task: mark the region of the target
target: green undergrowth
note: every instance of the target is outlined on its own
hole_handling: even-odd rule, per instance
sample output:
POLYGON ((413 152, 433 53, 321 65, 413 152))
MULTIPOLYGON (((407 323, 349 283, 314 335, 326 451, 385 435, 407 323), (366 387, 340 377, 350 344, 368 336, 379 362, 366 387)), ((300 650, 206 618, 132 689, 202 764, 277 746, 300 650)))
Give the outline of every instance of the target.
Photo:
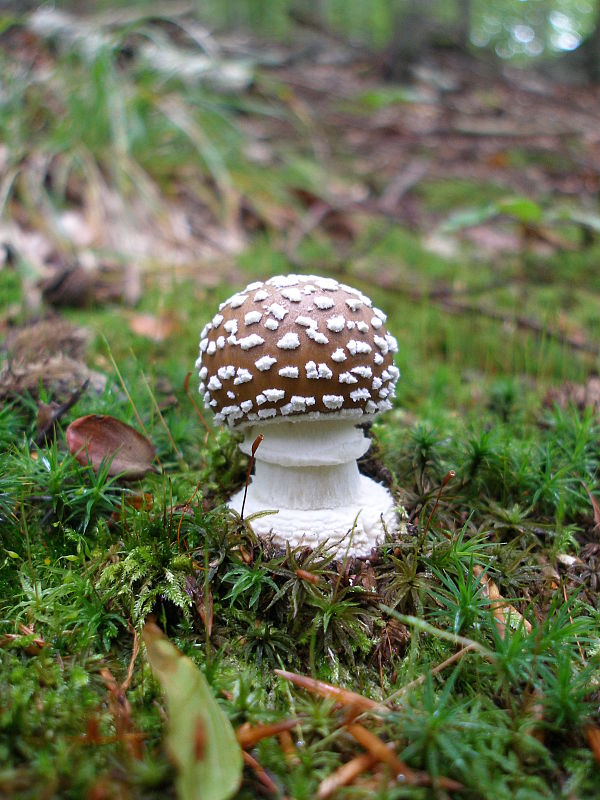
MULTIPOLYGON (((3 443, 0 506, 2 516, 1 635, 0 786, 9 797, 36 797, 47 786, 55 796, 76 797, 101 789, 135 797, 162 797, 174 778, 163 744, 163 701, 142 655, 138 657, 127 696, 131 709, 126 736, 110 702, 105 670, 123 682, 141 624, 152 615, 177 645, 201 667, 235 725, 298 717, 296 754, 285 757, 276 739, 261 742, 255 754, 289 797, 314 797, 320 781, 356 751, 343 728, 343 714, 330 702, 295 691, 274 675, 275 667, 313 675, 378 700, 397 695, 393 712, 383 718, 376 714, 363 721, 381 737, 397 743, 398 755, 415 768, 461 781, 471 797, 591 796, 598 791, 597 768, 586 745, 586 728, 596 720, 599 620, 595 596, 586 584, 568 586, 567 600, 548 576, 559 555, 576 555, 590 528, 590 492, 598 492, 599 423, 591 413, 533 408, 519 377, 487 378, 475 408, 463 407, 462 413, 441 394, 424 406, 414 422, 399 408, 373 427, 375 455, 390 471, 397 496, 411 514, 411 534, 386 543, 372 563, 334 563, 326 551, 277 553, 256 541, 250 525, 227 513, 223 500, 242 483, 245 467, 232 434, 215 430, 208 438, 179 387, 179 405, 164 411, 183 463, 174 458, 147 391, 134 390, 140 363, 123 357, 122 373, 167 470, 130 485, 80 466, 66 450, 61 426, 54 444, 31 448, 32 404, 5 406, 0 417, 0 437, 3 443), (486 579, 492 579, 532 628, 515 616, 501 639, 485 588, 486 579), (456 652, 456 635, 478 644, 453 667, 432 678, 429 670, 456 652), (457 473, 444 489, 428 525, 442 480, 451 468, 457 473), (144 735, 136 751, 127 736, 144 735)), ((84 397, 70 415, 108 412, 134 423, 131 408, 116 386, 101 398, 84 397)), ((382 783, 381 797, 429 797, 433 790, 382 783)), ((253 779, 249 777, 239 797, 254 797, 253 779)), ((363 796, 357 788, 341 796, 363 796)))

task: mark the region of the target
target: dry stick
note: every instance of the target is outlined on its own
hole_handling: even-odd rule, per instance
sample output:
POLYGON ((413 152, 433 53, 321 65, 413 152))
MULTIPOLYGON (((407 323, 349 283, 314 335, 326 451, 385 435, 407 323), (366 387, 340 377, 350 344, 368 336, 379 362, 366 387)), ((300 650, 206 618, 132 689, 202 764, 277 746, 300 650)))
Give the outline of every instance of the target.
POLYGON ((427 522, 423 535, 424 538, 427 535, 431 522, 439 503, 441 496, 441 494, 446 485, 456 476, 455 470, 450 470, 444 477, 439 488, 435 502, 427 522))
POLYGON ((443 776, 433 777, 425 772, 418 772, 412 769, 397 757, 391 748, 378 737, 363 726, 357 723, 350 723, 346 725, 348 731, 358 743, 362 745, 373 756, 379 761, 389 766, 393 771, 395 775, 401 775, 407 784, 416 785, 434 785, 440 788, 452 791, 463 789, 463 784, 443 776))
POLYGON ((251 450, 251 456, 245 482, 244 494, 240 516, 242 521, 244 518, 244 511, 250 477, 251 471, 253 467, 255 459, 255 454, 264 437, 262 434, 259 434, 254 441, 251 450))
POLYGON ((34 443, 41 446, 44 442, 48 434, 54 426, 64 415, 80 398, 87 389, 89 382, 87 378, 80 387, 74 390, 66 401, 58 406, 52 411, 48 420, 38 432, 34 443))
POLYGON ((185 515, 190 507, 194 499, 200 488, 200 482, 195 488, 193 493, 186 503, 182 512, 178 526, 177 531, 177 545, 178 551, 180 546, 180 533, 182 525, 185 515))
POLYGON ((121 688, 124 693, 127 692, 132 681, 135 664, 140 649, 139 638, 135 629, 132 627, 132 631, 134 639, 133 640, 132 654, 130 660, 127 675, 125 681, 121 684, 121 688))
POLYGON ((273 794, 278 794, 279 790, 277 786, 259 762, 246 751, 244 749, 242 752, 243 759, 246 764, 251 767, 259 781, 273 794))
POLYGON ((236 732, 236 736, 241 747, 247 749, 252 747, 261 740, 295 728, 299 725, 299 720, 295 718, 269 724, 261 724, 254 726, 246 723, 239 727, 236 732))
POLYGON ((377 759, 370 753, 364 753, 347 762, 340 767, 334 772, 322 780, 318 788, 317 796, 317 800, 326 800, 338 789, 353 783, 355 779, 365 772, 373 767, 377 763, 377 759))
MULTIPOLYGON (((575 634, 575 639, 577 643, 581 659, 583 664, 586 665, 587 663, 585 658, 583 652, 581 645, 576 635, 575 634)), ((565 584, 563 582, 563 596, 566 604, 568 605, 568 601, 565 584)), ((569 618, 572 626, 574 624, 572 616, 569 609, 569 618)))
MULTIPOLYGON (((151 441, 149 434, 138 412, 132 397, 125 383, 121 373, 111 351, 110 346, 105 336, 102 337, 108 352, 109 358, 117 375, 122 388, 131 406, 139 425, 149 441, 151 441)), ((161 469, 164 469, 158 455, 156 455, 156 459, 161 469)))
POLYGON ((314 694, 333 699, 340 705, 356 709, 361 712, 374 711, 384 714, 390 714, 390 709, 362 695, 356 693, 313 678, 284 670, 277 669, 273 671, 280 677, 314 694))
POLYGON ((457 301, 445 300, 439 304, 441 308, 452 314, 470 313, 498 321, 507 324, 513 324, 522 329, 531 331, 543 337, 550 339, 574 349, 594 355, 600 354, 600 347, 593 343, 575 338, 561 333, 546 326, 535 320, 520 316, 516 317, 499 311, 457 301))
MULTIPOLYGON (((430 670, 428 674, 435 675, 462 658, 466 653, 474 651, 473 645, 468 645, 455 653, 451 656, 430 670)), ((387 698, 384 702, 390 704, 403 694, 424 683, 427 675, 423 674, 417 678, 402 687, 387 698)))
POLYGON ((188 372, 185 377, 184 382, 184 390, 194 409, 201 422, 205 428, 209 436, 213 436, 213 431, 206 421, 200 409, 192 395, 189 390, 189 382, 192 372, 188 372))

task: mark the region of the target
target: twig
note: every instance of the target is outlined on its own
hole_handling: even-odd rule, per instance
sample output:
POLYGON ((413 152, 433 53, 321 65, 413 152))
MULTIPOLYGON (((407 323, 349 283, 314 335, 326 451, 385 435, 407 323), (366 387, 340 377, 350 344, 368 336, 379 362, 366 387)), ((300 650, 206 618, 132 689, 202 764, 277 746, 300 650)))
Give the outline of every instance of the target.
POLYGON ((242 754, 244 762, 253 770, 256 776, 263 786, 269 790, 272 794, 279 794, 279 790, 277 786, 259 762, 246 751, 243 749, 242 754))
POLYGON ((427 675, 435 675, 462 658, 466 654, 474 650, 473 645, 467 645, 426 673, 421 675, 417 678, 402 687, 385 699, 385 704, 391 704, 399 697, 425 682, 427 675))
POLYGON ((54 426, 64 415, 80 398, 86 390, 89 384, 88 378, 80 387, 74 390, 70 396, 64 403, 55 406, 51 404, 44 406, 49 412, 47 416, 39 430, 34 443, 39 446, 43 445, 49 432, 54 426))
POLYGON ((600 347, 594 343, 569 336, 544 325, 536 320, 521 316, 514 316, 495 309, 490 309, 445 298, 439 305, 450 314, 471 314, 484 317, 510 325, 514 325, 518 328, 531 331, 545 338, 554 340, 573 349, 596 355, 600 354, 600 347))
POLYGON ((341 705, 355 709, 361 712, 370 711, 375 711, 385 714, 390 714, 390 709, 362 695, 356 693, 310 677, 282 670, 276 669, 275 674, 308 691, 319 696, 333 699, 341 705))
POLYGON ((132 653, 129 664, 126 678, 121 685, 121 688, 124 693, 127 692, 132 681, 135 664, 140 649, 139 638, 135 629, 132 626, 131 631, 133 635, 133 642, 132 653))
POLYGON ((365 772, 370 769, 377 763, 377 759, 370 753, 363 753, 344 764, 331 774, 322 780, 319 786, 317 794, 317 800, 327 800, 337 789, 350 784, 358 777, 365 772))

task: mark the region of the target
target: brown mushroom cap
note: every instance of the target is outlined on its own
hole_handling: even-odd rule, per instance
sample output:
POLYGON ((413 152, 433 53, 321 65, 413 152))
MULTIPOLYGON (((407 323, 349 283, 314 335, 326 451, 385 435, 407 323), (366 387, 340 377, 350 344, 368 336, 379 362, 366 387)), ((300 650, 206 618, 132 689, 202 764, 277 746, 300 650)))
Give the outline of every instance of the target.
POLYGON ((360 422, 390 408, 399 371, 392 361, 398 344, 385 328, 386 316, 360 291, 331 279, 314 276, 288 275, 252 283, 221 305, 218 313, 202 332, 199 357, 196 364, 200 371, 200 389, 207 407, 215 411, 215 419, 239 427, 265 422, 278 422, 284 419, 354 417, 360 422))

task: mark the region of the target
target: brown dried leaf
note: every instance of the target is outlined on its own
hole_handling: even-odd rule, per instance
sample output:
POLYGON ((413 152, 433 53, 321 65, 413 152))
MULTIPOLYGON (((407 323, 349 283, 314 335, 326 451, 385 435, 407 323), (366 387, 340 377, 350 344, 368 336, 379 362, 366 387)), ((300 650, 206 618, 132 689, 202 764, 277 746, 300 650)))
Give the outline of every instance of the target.
POLYGON ((589 746, 598 764, 600 764, 600 728, 593 724, 589 724, 586 729, 586 734, 589 746))
POLYGON ((110 460, 109 475, 120 475, 129 479, 140 478, 148 472, 154 470, 155 450, 149 440, 132 427, 111 416, 91 414, 77 419, 67 427, 66 436, 70 451, 83 466, 89 463, 96 472, 104 460, 110 460))
POLYGON ((173 335, 177 329, 177 324, 175 320, 167 317, 160 317, 150 314, 138 313, 129 316, 129 325, 132 331, 136 334, 150 339, 155 342, 161 342, 173 335))
POLYGON ((481 566, 475 565, 473 569, 474 574, 480 578, 483 588, 483 595, 489 598, 491 602, 490 607, 495 618, 498 629, 501 637, 504 638, 506 625, 509 623, 509 619, 519 624, 522 620, 526 632, 530 633, 532 628, 531 624, 518 612, 516 608, 504 599, 495 583, 484 573, 481 566))

